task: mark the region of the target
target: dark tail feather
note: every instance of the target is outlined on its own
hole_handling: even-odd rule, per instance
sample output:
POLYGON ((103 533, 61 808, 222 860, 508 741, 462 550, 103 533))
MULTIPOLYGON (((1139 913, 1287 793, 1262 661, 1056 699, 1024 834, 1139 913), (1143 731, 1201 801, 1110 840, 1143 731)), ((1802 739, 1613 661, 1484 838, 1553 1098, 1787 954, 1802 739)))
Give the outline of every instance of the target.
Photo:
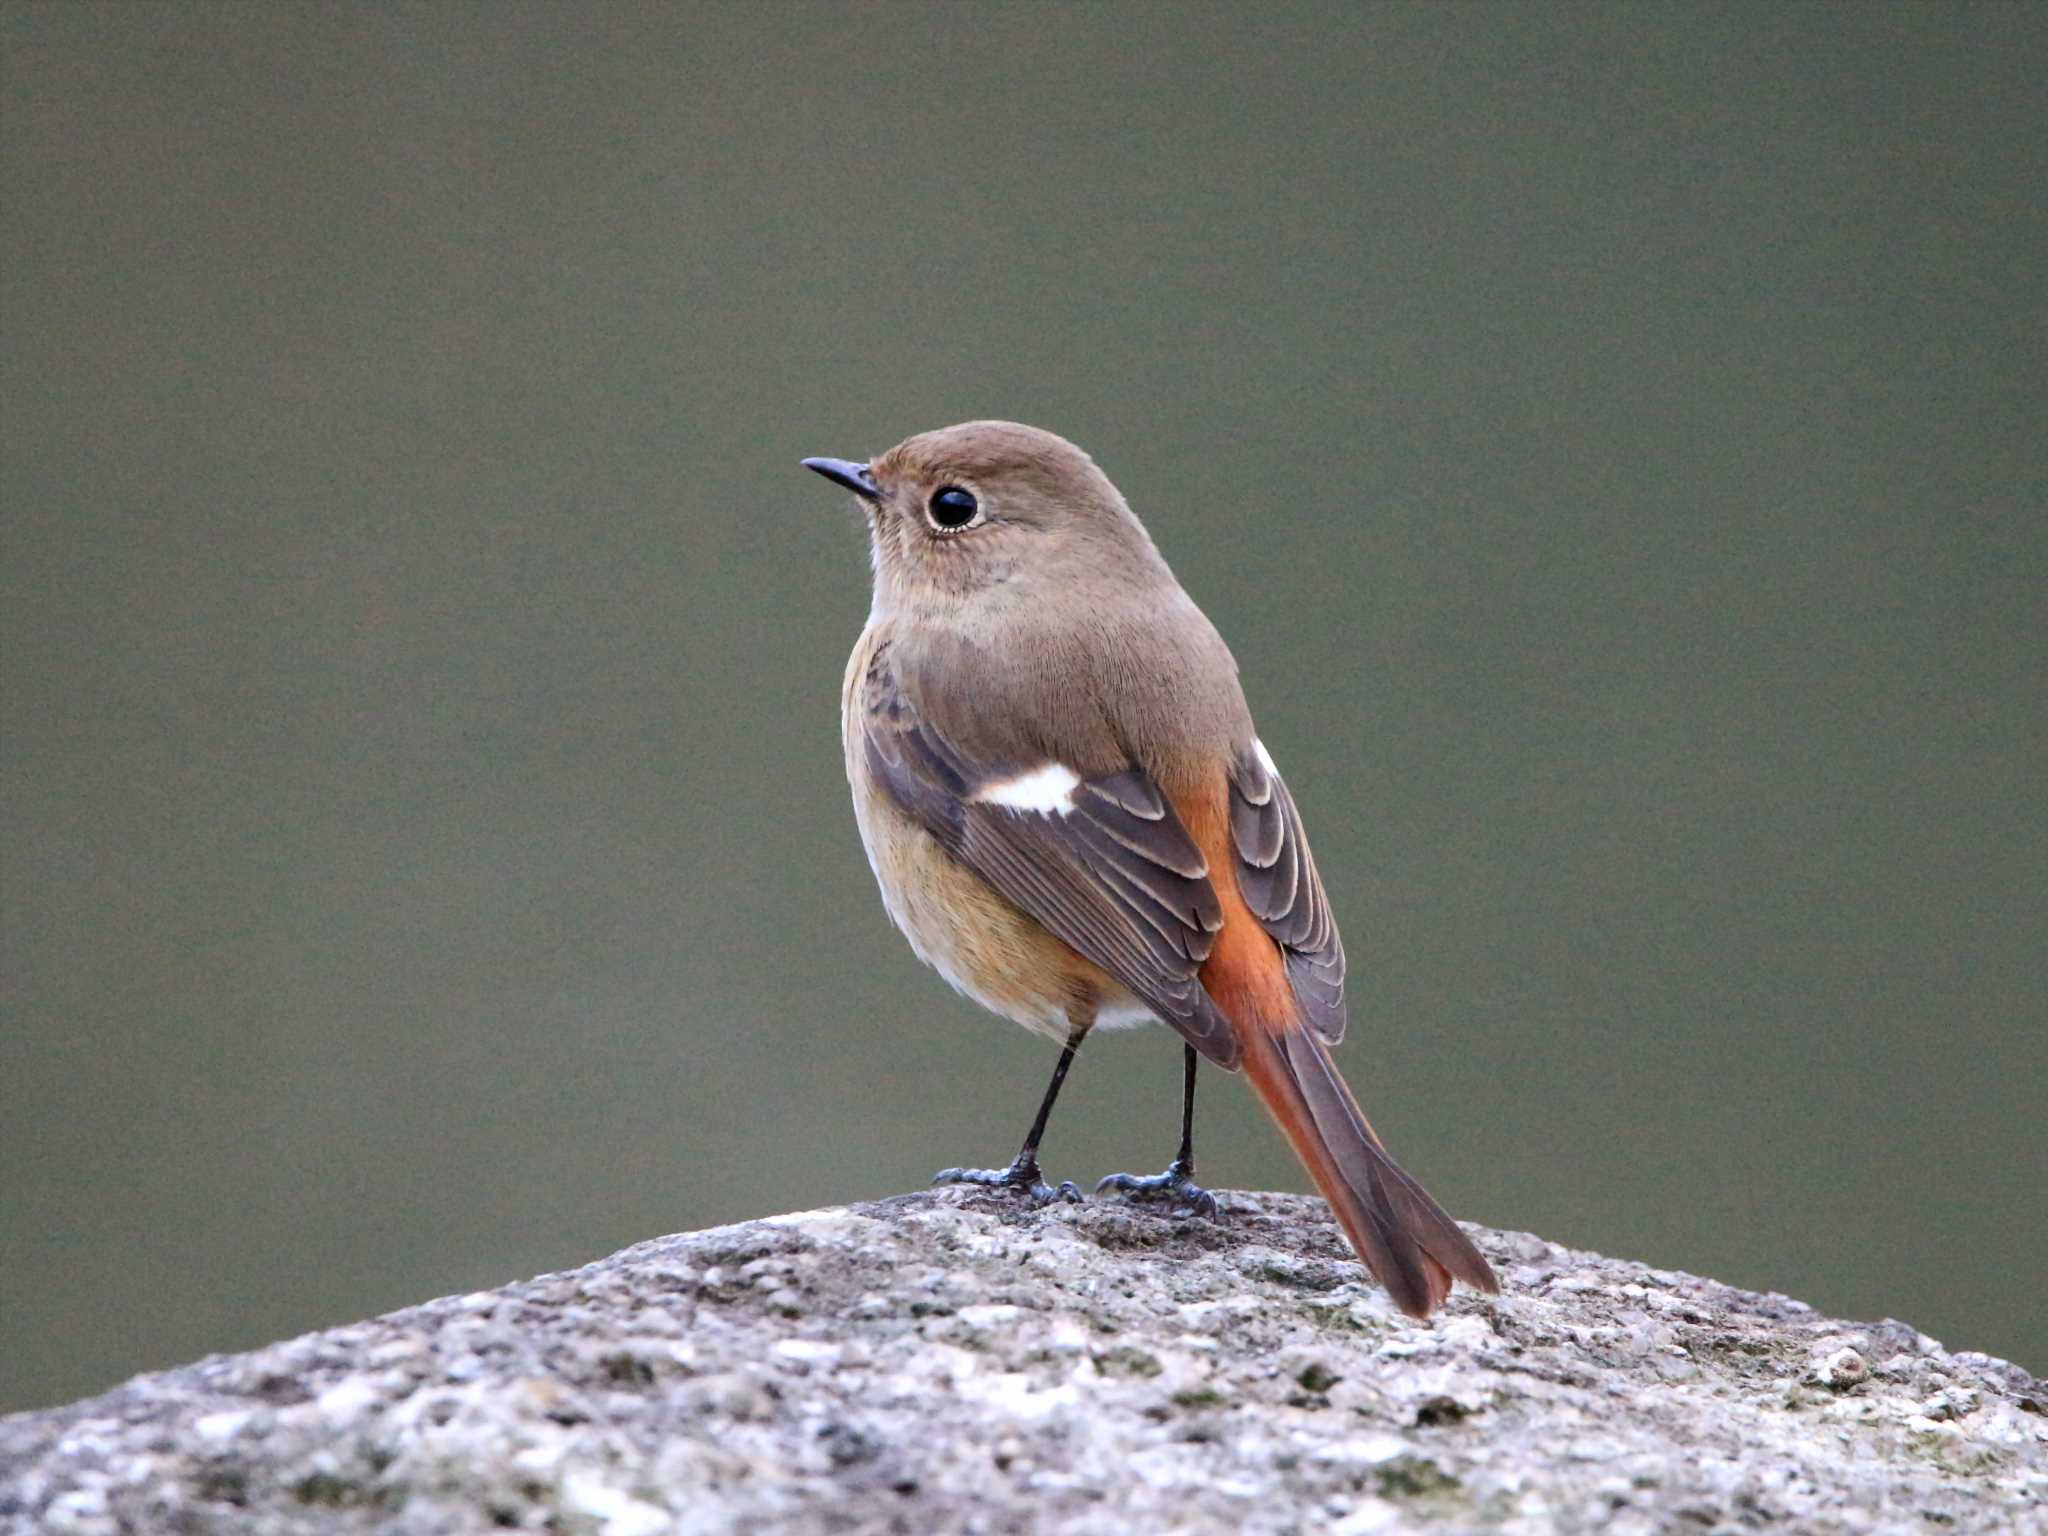
POLYGON ((1485 1292, 1498 1293, 1499 1284, 1486 1260, 1436 1202, 1387 1155, 1320 1041, 1311 1031, 1296 1027, 1275 1035, 1258 1028, 1246 1031, 1243 1068, 1345 1230, 1357 1254, 1403 1311, 1422 1319, 1443 1302, 1455 1278, 1485 1292))

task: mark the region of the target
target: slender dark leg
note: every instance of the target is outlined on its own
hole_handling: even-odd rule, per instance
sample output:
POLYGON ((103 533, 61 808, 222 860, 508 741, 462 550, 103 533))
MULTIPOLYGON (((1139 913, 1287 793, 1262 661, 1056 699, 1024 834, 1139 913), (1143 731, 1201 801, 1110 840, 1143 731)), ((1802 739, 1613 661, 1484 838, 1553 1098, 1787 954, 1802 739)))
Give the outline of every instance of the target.
POLYGON ((1057 1199, 1078 1202, 1082 1196, 1073 1181, 1064 1181, 1055 1189, 1043 1181, 1037 1159, 1038 1149, 1053 1106, 1076 1053, 1093 1020, 1074 1024, 1020 1151, 1007 1169, 973 1169, 957 1167, 945 1169, 934 1176, 932 1183, 965 1183, 1013 1188, 1040 1204, 1057 1199))
POLYGON ((1220 1217, 1220 1208, 1213 1194, 1194 1182, 1195 1164, 1192 1147, 1192 1122, 1196 1079, 1199 1057, 1192 1044, 1184 1047, 1184 1089, 1181 1140, 1177 1156, 1163 1173, 1145 1178, 1119 1172, 1106 1176, 1097 1185, 1097 1192, 1112 1188, 1140 1198, 1169 1196, 1184 1203, 1193 1212, 1214 1219, 1220 1217))

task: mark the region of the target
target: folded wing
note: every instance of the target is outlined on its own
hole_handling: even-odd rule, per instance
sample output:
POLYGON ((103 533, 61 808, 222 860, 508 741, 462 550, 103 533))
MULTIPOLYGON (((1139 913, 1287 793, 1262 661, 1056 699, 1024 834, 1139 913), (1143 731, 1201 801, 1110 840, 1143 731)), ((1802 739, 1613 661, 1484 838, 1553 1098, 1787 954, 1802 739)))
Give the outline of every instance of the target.
POLYGON ((932 718, 903 683, 882 647, 864 677, 860 724, 869 768, 896 804, 1005 897, 1127 988, 1217 1065, 1236 1067, 1240 1051, 1231 1029, 1197 978, 1223 919, 1206 860, 1157 785, 1135 765, 1087 775, 1052 759, 1009 748, 978 754, 964 742, 968 728, 932 718))
POLYGON ((1249 908, 1284 952, 1288 976, 1303 1019, 1327 1044, 1338 1044, 1345 1030, 1345 956, 1330 907, 1312 858, 1296 805, 1262 745, 1255 741, 1234 760, 1231 772, 1230 822, 1238 885, 1249 908))

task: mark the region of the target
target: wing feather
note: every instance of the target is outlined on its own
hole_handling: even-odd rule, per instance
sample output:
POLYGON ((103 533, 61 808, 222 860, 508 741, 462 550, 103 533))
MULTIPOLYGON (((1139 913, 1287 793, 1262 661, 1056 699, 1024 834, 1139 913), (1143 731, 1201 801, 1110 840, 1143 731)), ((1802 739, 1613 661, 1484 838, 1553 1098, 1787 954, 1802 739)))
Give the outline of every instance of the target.
POLYGON ((1052 759, 982 761, 926 714, 880 647, 864 677, 861 725, 869 768, 897 805, 991 886, 1087 959, 1109 973, 1212 1061, 1235 1067, 1240 1051, 1228 1023, 1197 977, 1222 923, 1222 911, 1203 855, 1160 790, 1143 771, 1131 766, 1078 779, 1065 807, 1049 810, 1015 807, 987 798, 989 791, 1050 766, 1052 759))
POLYGON ((1342 945, 1291 794, 1261 748, 1255 743, 1239 754, 1231 769, 1230 823, 1239 888, 1252 912, 1284 952, 1288 975, 1305 1020, 1330 1045, 1340 1042, 1347 1022, 1344 998, 1345 961, 1342 945))

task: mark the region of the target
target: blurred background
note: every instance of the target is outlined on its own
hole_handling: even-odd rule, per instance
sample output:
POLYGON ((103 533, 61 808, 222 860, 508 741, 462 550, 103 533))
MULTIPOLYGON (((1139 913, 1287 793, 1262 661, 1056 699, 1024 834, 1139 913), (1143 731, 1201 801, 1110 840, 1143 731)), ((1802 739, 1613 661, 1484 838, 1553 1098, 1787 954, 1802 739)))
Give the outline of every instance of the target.
MULTIPOLYGON (((2048 13, 2037 7, 1112 6, 7 5, 3 11, 0 743, 0 1410, 70 1399, 137 1371, 583 1261, 658 1233, 908 1190, 946 1164, 1008 1160, 1055 1052, 954 996, 886 926, 840 777, 836 693, 869 599, 862 534, 848 498, 795 467, 802 454, 866 456, 921 428, 992 414, 1056 428, 1097 455, 1236 650, 1263 731, 1302 804, 1353 961, 1348 1073, 1393 1147, 1456 1215, 1770 1290, 2047 1368, 2045 1177, 2048 434, 2043 432, 2048 13)), ((1155 1030, 1090 1042, 1045 1144, 1053 1178, 1163 1166, 1177 1129, 1178 1041, 1155 1030)), ((1242 1084, 1216 1075, 1203 1093, 1201 1169, 1231 1188, 1305 1187, 1242 1084)))

